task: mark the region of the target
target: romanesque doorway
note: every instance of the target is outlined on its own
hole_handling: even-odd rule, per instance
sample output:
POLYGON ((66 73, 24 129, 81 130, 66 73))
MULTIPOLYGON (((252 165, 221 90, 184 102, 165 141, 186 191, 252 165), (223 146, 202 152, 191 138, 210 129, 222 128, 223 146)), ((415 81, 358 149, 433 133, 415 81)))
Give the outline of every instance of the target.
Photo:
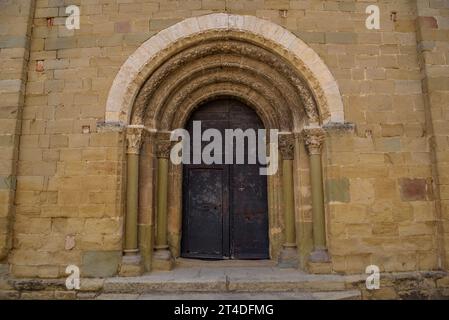
MULTIPOLYGON (((178 128, 185 128, 193 111, 204 102, 224 97, 231 97, 245 103, 257 112, 266 129, 278 131, 278 144, 270 142, 270 155, 279 155, 275 172, 257 185, 267 184, 269 232, 269 255, 265 246, 262 254, 283 266, 305 268, 310 261, 322 263, 330 260, 327 253, 326 210, 323 191, 325 168, 334 149, 324 141, 334 132, 353 131, 353 126, 345 124, 343 104, 337 82, 324 62, 314 50, 289 31, 267 20, 249 16, 216 13, 188 18, 156 34, 142 44, 123 64, 113 82, 108 95, 104 125, 98 126, 99 130, 123 130, 126 137, 126 170, 120 170, 122 179, 126 184, 117 198, 117 206, 126 203, 124 219, 124 240, 122 266, 124 270, 141 260, 145 270, 171 270, 174 266, 175 258, 193 252, 184 243, 194 234, 182 229, 185 216, 190 216, 183 201, 183 192, 192 189, 183 175, 189 174, 189 167, 169 161, 173 144, 170 137, 178 128), (331 155, 322 155, 330 149, 331 155)), ((228 233, 221 230, 221 239, 225 239, 232 226, 232 190, 236 190, 229 182, 221 186, 230 193, 221 204, 230 206, 219 221, 230 224, 228 233)), ((239 258, 235 248, 237 234, 230 234, 227 242, 215 251, 215 258, 239 258)), ((224 169, 224 181, 231 181, 234 166, 224 169)), ((242 236, 254 236, 255 232, 247 232, 242 236)), ((266 244, 268 236, 264 233, 266 244)))
MULTIPOLYGON (((255 164, 248 163, 248 152, 257 152, 257 145, 248 145, 248 139, 245 139, 244 164, 238 164, 225 164, 225 138, 222 143, 223 147, 222 164, 206 164, 202 158, 199 163, 193 164, 193 154, 190 164, 183 164, 183 212, 181 250, 181 256, 189 258, 224 259, 269 259, 267 186, 267 177, 259 174, 260 165, 258 158, 255 164)), ((264 125, 254 110, 239 101, 228 99, 221 99, 204 103, 194 112, 187 123, 186 129, 190 132, 190 137, 194 137, 193 126, 201 124, 201 133, 208 129, 217 129, 225 137, 225 129, 240 129, 244 131, 248 129, 263 129, 264 125)), ((233 157, 236 161, 236 146, 234 143, 233 152, 233 157)), ((202 142, 202 149, 210 142, 202 142)), ((193 138, 190 142, 193 151, 193 138)))

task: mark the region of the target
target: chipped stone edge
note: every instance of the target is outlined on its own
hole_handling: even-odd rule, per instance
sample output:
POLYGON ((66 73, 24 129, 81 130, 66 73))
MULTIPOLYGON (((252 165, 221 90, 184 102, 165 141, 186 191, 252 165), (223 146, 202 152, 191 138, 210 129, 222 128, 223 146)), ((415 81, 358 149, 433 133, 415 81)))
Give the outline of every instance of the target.
POLYGON ((355 132, 356 126, 354 123, 348 122, 341 123, 337 122, 330 122, 324 125, 323 124, 323 129, 329 134, 354 134, 355 132))

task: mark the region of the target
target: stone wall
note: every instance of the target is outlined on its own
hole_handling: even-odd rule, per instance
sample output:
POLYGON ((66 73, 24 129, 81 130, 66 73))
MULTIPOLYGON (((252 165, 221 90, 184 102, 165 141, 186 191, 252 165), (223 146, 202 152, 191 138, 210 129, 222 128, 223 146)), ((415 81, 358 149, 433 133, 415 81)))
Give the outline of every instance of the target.
MULTIPOLYGON (((14 245, 9 257, 13 275, 25 277, 62 277, 67 264, 78 264, 85 276, 105 276, 114 274, 118 268, 123 229, 123 134, 96 126, 104 120, 106 100, 113 80, 123 62, 146 40, 159 31, 185 18, 215 12, 253 15, 270 20, 290 30, 315 50, 328 66, 338 83, 344 102, 345 120, 356 125, 356 133, 346 134, 329 131, 325 155, 325 184, 327 196, 327 220, 328 242, 335 272, 360 273, 370 264, 377 264, 383 271, 438 270, 444 242, 449 240, 437 223, 441 217, 447 219, 447 175, 444 155, 447 151, 447 126, 440 122, 448 120, 444 107, 447 94, 447 47, 449 43, 447 28, 447 1, 422 1, 429 6, 420 6, 418 19, 416 1, 360 1, 277 0, 202 0, 172 1, 112 0, 70 1, 81 8, 81 29, 74 31, 65 29, 65 7, 70 2, 55 0, 37 0, 34 14, 29 64, 25 49, 9 49, 5 34, 12 37, 21 28, 0 26, 0 62, 2 69, 0 91, 3 97, 5 88, 12 91, 8 110, 20 109, 13 95, 22 91, 24 75, 13 68, 12 76, 4 80, 5 65, 13 66, 8 55, 28 68, 25 101, 21 118, 22 122, 15 202, 14 245), (381 15, 381 30, 367 30, 365 24, 367 4, 379 4, 381 15), (433 127, 437 152, 432 152, 429 127, 433 127)), ((10 207, 12 197, 8 180, 0 180, 3 218, 3 203, 10 207)), ((18 145, 11 137, 12 128, 1 139, 10 146, 18 145)), ((311 221, 310 209, 300 213, 306 221, 311 221)), ((6 1, 8 10, 13 10, 18 2, 6 1)), ((0 175, 7 178, 14 175, 11 168, 0 175)), ((4 160, 12 168, 15 160, 12 156, 4 160)), ((297 239, 305 238, 306 229, 297 239)), ((9 99, 1 99, 1 106, 9 99)), ((19 113, 12 112, 14 120, 19 113)), ((2 231, 6 223, 1 220, 2 231)))
POLYGON ((8 0, 0 2, 0 119, 0 262, 4 261, 12 244, 11 233, 12 224, 14 217, 14 201, 16 186, 16 172, 21 126, 22 113, 24 104, 24 97, 27 78, 27 68, 30 51, 31 22, 34 10, 34 0, 22 0, 16 1, 8 0))
POLYGON ((435 201, 432 189, 431 149, 426 128, 425 107, 422 97, 421 77, 416 44, 417 39, 415 31, 416 9, 414 1, 392 1, 381 6, 381 30, 367 33, 360 29, 351 42, 356 44, 328 44, 328 58, 334 56, 336 62, 330 62, 336 76, 344 99, 346 120, 356 123, 356 132, 354 136, 334 135, 328 143, 327 189, 329 198, 329 231, 334 270, 345 272, 356 272, 373 263, 386 271, 425 270, 439 268, 435 201))

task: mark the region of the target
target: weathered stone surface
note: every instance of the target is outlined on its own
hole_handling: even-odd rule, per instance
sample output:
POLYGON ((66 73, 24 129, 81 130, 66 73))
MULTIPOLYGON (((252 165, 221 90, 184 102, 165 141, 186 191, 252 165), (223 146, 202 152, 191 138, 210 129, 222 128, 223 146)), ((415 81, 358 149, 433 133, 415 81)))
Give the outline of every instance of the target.
POLYGON ((117 274, 121 258, 121 251, 88 251, 83 254, 81 273, 82 276, 89 277, 109 277, 117 274))
POLYGON ((8 290, 0 290, 0 300, 15 300, 19 299, 20 295, 18 291, 8 290))
POLYGON ((77 295, 75 291, 55 291, 54 296, 55 299, 60 300, 72 300, 76 299, 76 295, 77 295))
POLYGON ((6 299, 148 299, 187 299, 231 299, 305 299, 309 300, 374 299, 444 299, 449 297, 447 289, 435 287, 439 280, 445 281, 448 276, 446 272, 425 272, 381 273, 381 289, 367 290, 365 282, 367 275, 363 273, 349 276, 337 275, 311 275, 291 269, 275 269, 268 267, 242 267, 221 268, 217 266, 208 268, 189 266, 176 269, 173 273, 161 272, 156 272, 150 275, 129 278, 119 277, 104 279, 82 279, 82 281, 90 281, 92 291, 69 291, 51 286, 52 281, 44 280, 50 286, 40 290, 30 290, 26 288, 17 290, 0 290, 0 296, 6 299))
POLYGON ((77 294, 77 299, 82 300, 92 300, 99 295, 97 294, 99 293, 91 292, 80 292, 78 293, 77 294))
POLYGON ((103 287, 105 279, 91 278, 83 278, 81 279, 80 280, 80 291, 91 291, 95 292, 100 291, 103 287))
POLYGON ((449 286, 449 277, 443 277, 445 278, 438 279, 436 282, 437 287, 442 288, 448 288, 449 286))
POLYGON ((309 261, 308 264, 308 270, 310 273, 317 274, 328 274, 332 273, 332 264, 329 262, 313 262, 309 261))
POLYGON ((45 300, 54 299, 55 297, 55 295, 53 291, 33 291, 29 292, 22 292, 20 296, 21 299, 28 300, 45 300))
POLYGON ((53 279, 49 280, 37 279, 21 279, 19 280, 9 280, 10 282, 16 290, 25 291, 35 291, 48 290, 61 289, 65 289, 65 281, 61 279, 62 280, 53 279))
POLYGON ((388 287, 386 288, 381 288, 377 290, 366 290, 362 291, 362 296, 364 299, 375 300, 391 300, 398 299, 399 297, 397 293, 394 289, 395 288, 388 287))
POLYGON ((349 202, 350 200, 349 185, 349 181, 346 177, 341 179, 329 179, 327 182, 327 192, 328 198, 327 200, 331 202, 333 201, 342 202, 349 202))

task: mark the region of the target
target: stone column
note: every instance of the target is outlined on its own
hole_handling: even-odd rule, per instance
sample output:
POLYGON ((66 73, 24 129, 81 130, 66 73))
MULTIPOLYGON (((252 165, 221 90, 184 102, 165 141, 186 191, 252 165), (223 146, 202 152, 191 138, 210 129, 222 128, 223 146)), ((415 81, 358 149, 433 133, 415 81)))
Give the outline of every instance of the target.
POLYGON ((293 170, 294 148, 295 142, 293 134, 279 134, 279 149, 282 159, 282 191, 283 199, 285 234, 285 241, 282 248, 279 260, 279 267, 297 267, 298 263, 298 258, 296 240, 296 226, 294 206, 294 183, 293 170))
POLYGON ((173 261, 171 253, 169 249, 167 238, 167 214, 168 178, 169 159, 171 147, 171 141, 162 140, 157 142, 157 149, 156 153, 157 157, 157 193, 156 224, 156 236, 154 249, 153 264, 154 269, 170 270, 173 266, 173 261))
POLYGON ((309 153, 311 183, 312 203, 312 212, 313 236, 314 246, 309 260, 312 262, 328 262, 329 260, 326 243, 325 222, 324 197, 322 172, 321 151, 325 136, 325 131, 320 127, 316 127, 314 128, 305 128, 303 131, 303 136, 305 144, 309 153))
POLYGON ((126 205, 125 228, 124 255, 119 275, 126 276, 138 275, 142 273, 143 269, 139 252, 138 243, 138 200, 139 162, 139 155, 142 144, 145 131, 143 126, 131 126, 126 129, 127 151, 127 178, 126 205))

